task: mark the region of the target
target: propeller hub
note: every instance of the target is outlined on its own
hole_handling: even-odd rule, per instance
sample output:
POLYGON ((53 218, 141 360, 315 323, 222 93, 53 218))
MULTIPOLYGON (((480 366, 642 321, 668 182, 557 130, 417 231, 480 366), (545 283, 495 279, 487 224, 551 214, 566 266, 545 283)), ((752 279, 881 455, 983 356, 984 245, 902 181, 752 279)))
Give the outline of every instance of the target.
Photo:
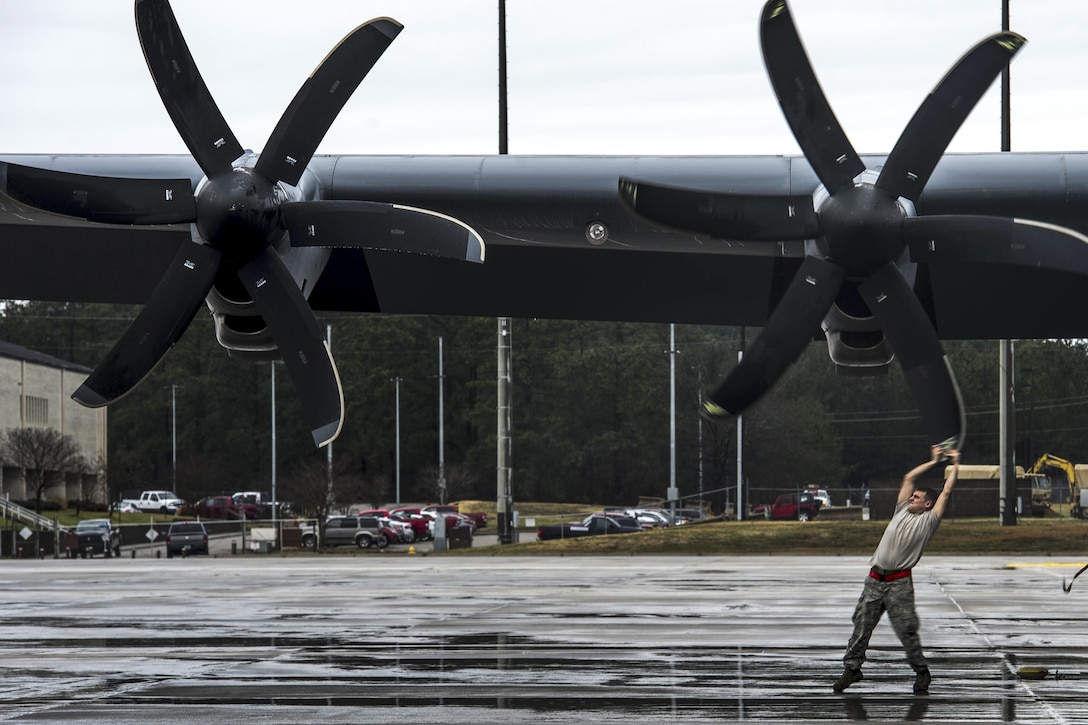
POLYGON ((197 229, 202 238, 231 259, 248 259, 274 240, 274 235, 281 232, 278 209, 280 201, 277 186, 249 168, 236 166, 230 172, 208 179, 197 193, 197 229))
POLYGON ((821 206, 819 212, 823 237, 821 244, 828 259, 844 267, 851 277, 865 277, 882 265, 899 257, 903 247, 901 228, 906 213, 896 198, 869 183, 860 183, 831 195, 821 206))

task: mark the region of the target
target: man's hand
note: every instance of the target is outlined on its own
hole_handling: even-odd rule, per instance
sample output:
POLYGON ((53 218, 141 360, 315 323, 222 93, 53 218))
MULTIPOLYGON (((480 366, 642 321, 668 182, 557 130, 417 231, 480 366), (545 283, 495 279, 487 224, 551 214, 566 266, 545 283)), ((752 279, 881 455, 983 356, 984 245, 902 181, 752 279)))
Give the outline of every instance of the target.
POLYGON ((934 505, 933 510, 938 519, 942 518, 947 507, 949 499, 957 479, 959 462, 960 462, 960 450, 952 448, 943 453, 949 460, 951 464, 948 471, 943 488, 939 495, 937 500, 934 505))

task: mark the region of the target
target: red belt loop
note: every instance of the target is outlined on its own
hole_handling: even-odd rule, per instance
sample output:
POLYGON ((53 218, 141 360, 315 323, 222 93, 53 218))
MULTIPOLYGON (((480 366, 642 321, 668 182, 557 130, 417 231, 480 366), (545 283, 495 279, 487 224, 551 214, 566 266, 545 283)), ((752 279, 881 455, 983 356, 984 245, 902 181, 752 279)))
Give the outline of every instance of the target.
POLYGON ((911 569, 883 573, 885 574, 878 573, 875 569, 871 569, 869 575, 873 578, 885 582, 893 581, 911 576, 911 569))

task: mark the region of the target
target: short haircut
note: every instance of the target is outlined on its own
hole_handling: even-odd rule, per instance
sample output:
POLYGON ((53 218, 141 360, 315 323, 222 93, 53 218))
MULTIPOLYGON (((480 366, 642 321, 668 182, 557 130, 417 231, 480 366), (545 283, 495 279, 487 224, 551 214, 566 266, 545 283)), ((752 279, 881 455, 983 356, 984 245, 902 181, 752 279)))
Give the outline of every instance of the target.
POLYGON ((916 489, 916 491, 923 493, 927 501, 935 503, 937 500, 939 495, 937 491, 931 488, 925 487, 921 487, 916 489))

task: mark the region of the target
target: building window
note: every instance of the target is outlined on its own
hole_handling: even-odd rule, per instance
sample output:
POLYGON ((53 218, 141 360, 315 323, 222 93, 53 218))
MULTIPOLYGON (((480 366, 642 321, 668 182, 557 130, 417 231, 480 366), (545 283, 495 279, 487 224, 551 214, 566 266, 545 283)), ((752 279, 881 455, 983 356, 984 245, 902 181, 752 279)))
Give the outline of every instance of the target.
POLYGON ((29 395, 25 397, 26 413, 26 422, 30 424, 47 425, 49 420, 48 399, 29 395))

